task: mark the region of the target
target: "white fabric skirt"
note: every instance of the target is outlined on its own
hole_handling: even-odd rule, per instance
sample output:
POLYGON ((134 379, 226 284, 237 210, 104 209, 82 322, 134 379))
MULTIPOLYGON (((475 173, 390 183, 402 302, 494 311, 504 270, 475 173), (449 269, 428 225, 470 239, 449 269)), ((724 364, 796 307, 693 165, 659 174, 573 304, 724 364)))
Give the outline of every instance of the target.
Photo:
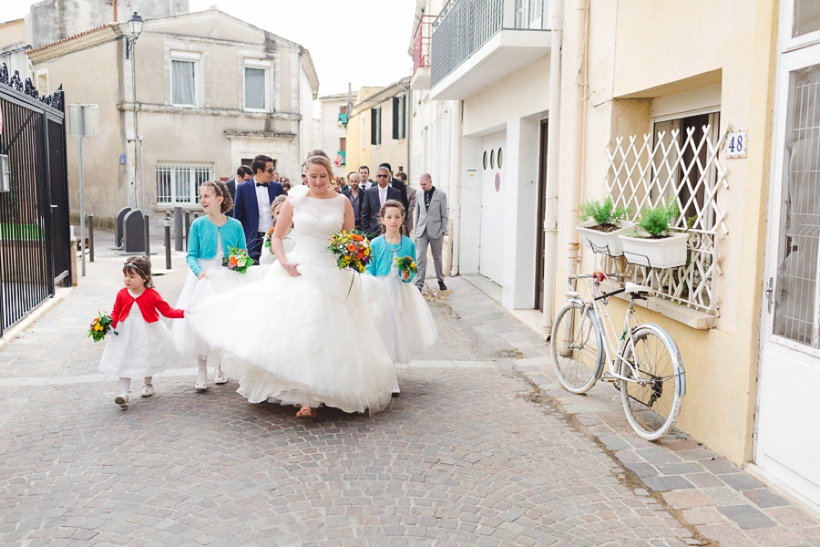
POLYGON ((382 327, 379 331, 383 337, 388 352, 395 363, 406 364, 418 357, 434 344, 438 335, 435 323, 428 305, 420 292, 412 283, 402 283, 395 272, 390 275, 376 278, 382 284, 388 299, 385 321, 382 327))
POLYGON ((128 316, 116 326, 117 335, 109 332, 105 340, 105 347, 99 367, 101 372, 124 378, 137 378, 154 376, 180 361, 180 356, 172 340, 171 332, 162 320, 151 323, 145 321, 136 301, 132 306, 128 316))

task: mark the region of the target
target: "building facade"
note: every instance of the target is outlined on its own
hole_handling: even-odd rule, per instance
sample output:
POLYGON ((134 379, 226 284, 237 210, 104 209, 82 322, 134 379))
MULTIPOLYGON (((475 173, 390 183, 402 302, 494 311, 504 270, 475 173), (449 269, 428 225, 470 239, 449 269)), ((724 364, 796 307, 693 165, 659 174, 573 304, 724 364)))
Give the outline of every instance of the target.
MULTIPOLYGON (((128 52, 122 36, 129 32, 127 23, 110 24, 28 51, 36 70, 47 71, 48 77, 63 83, 69 103, 98 104, 100 136, 85 142, 85 209, 104 221, 110 220, 121 207, 143 208, 157 223, 174 207, 198 209, 197 189, 204 180, 232 177, 238 164, 248 164, 256 154, 271 155, 281 175, 298 178, 303 156, 313 147, 311 105, 317 94, 318 80, 309 53, 302 47, 217 10, 146 20, 135 46, 128 52), (95 66, 93 75, 76 69, 80 66, 95 66)), ((69 143, 69 172, 77 173, 76 138, 69 143)), ((79 204, 77 179, 72 176, 72 205, 79 204)))
MULTIPOLYGON (((335 175, 344 178, 349 170, 346 162, 347 146, 347 115, 348 93, 342 93, 319 97, 321 108, 321 134, 317 146, 326 152, 334 164, 335 175)), ((357 92, 353 92, 353 98, 357 92)))

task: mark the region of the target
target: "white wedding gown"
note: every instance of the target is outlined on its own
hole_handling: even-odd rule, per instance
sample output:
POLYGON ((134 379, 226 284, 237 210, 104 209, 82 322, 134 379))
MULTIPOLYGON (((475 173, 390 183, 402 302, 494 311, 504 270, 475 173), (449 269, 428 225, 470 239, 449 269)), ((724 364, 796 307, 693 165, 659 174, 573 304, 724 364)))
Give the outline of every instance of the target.
POLYGON ((293 250, 287 254, 289 262, 298 264, 299 277, 293 277, 277 264, 272 265, 262 281, 224 292, 193 305, 185 316, 191 326, 211 347, 225 352, 225 371, 240 382, 238 392, 253 403, 265 401, 316 407, 323 404, 349 412, 378 412, 389 403, 396 378, 393 364, 376 327, 383 319, 377 310, 383 309, 385 300, 380 286, 372 277, 340 269, 328 248, 330 236, 342 228, 346 197, 339 195, 330 199, 309 198, 307 186, 292 189, 288 199, 294 207, 293 250))

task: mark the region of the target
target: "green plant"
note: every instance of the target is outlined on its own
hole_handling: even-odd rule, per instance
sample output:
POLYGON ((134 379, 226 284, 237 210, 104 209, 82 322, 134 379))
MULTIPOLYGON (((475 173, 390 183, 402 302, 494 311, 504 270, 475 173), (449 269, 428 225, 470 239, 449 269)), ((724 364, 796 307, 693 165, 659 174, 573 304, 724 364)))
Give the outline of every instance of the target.
POLYGON ((599 225, 603 226, 608 225, 614 225, 629 214, 629 208, 615 208, 612 198, 608 197, 603 203, 597 200, 589 200, 581 205, 581 219, 585 221, 591 218, 599 225))
POLYGON ((680 215, 680 211, 676 201, 671 202, 660 206, 656 208, 644 208, 641 213, 636 223, 641 228, 653 237, 662 237, 668 235, 669 229, 673 219, 680 215))

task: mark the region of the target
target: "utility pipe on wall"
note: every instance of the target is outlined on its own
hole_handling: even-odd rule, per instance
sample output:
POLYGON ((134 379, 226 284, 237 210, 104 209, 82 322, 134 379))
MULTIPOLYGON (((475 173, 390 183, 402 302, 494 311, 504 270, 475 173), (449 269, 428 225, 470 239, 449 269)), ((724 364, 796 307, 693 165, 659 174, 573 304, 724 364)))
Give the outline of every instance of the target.
POLYGON ((563 0, 550 1, 549 28, 551 33, 548 135, 547 152, 547 176, 545 194, 545 215, 544 222, 545 238, 543 308, 543 335, 545 339, 550 335, 554 318, 555 298, 555 277, 557 246, 557 204, 558 196, 560 107, 561 101, 561 52, 563 33, 563 0))
POLYGON ((451 236, 452 246, 452 261, 451 276, 458 276, 460 268, 460 222, 462 174, 462 101, 457 101, 450 107, 451 115, 451 161, 450 166, 451 194, 449 198, 450 206, 450 213, 453 220, 453 228, 451 236))

